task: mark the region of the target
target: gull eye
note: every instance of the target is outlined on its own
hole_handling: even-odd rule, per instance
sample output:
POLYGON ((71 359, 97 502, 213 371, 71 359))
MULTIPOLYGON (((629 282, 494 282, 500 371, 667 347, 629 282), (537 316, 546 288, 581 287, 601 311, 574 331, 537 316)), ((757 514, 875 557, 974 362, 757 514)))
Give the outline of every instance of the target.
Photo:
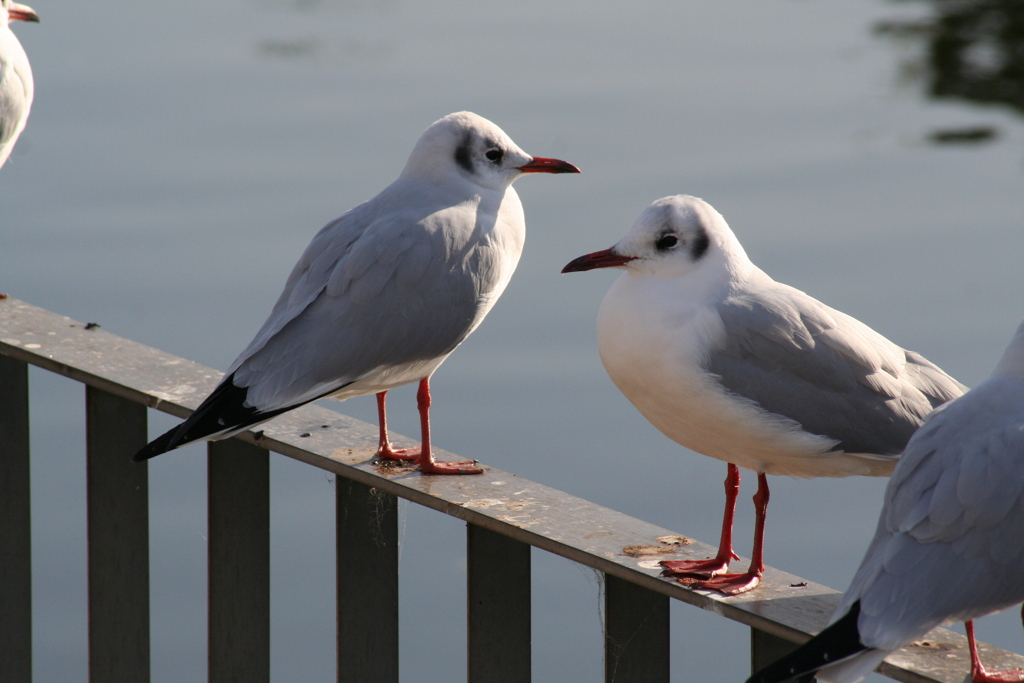
POLYGON ((500 148, 491 148, 485 152, 485 157, 490 161, 496 163, 500 162, 503 157, 504 153, 500 148))
POLYGON ((669 234, 660 236, 655 243, 656 248, 660 251, 668 250, 676 246, 679 241, 675 235, 669 234))

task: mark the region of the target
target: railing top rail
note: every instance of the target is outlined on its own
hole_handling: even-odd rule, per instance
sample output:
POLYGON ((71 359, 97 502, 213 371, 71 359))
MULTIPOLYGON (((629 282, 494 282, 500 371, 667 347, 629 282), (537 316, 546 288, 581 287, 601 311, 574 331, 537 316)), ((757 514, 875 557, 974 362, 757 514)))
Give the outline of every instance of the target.
MULTIPOLYGON (((504 471, 486 466, 483 476, 449 477, 423 476, 410 467, 385 468, 374 464, 377 427, 311 404, 263 424, 262 432, 246 432, 238 438, 475 524, 777 636, 800 643, 823 627, 838 603, 840 592, 769 567, 758 590, 732 598, 694 590, 659 577, 658 559, 699 559, 714 554, 716 549, 673 532, 504 471), (682 539, 682 545, 672 546, 673 539, 682 539)), ((0 353, 179 417, 186 417, 213 388, 223 373, 9 297, 0 299, 0 353)), ((967 641, 956 633, 937 628, 926 643, 906 647, 887 658, 885 674, 900 681, 962 683, 967 641)), ((992 667, 1024 667, 1024 656, 988 647, 983 656, 992 667)), ((455 455, 435 449, 441 459, 455 459, 455 455)), ((398 436, 395 443, 416 445, 398 436)))

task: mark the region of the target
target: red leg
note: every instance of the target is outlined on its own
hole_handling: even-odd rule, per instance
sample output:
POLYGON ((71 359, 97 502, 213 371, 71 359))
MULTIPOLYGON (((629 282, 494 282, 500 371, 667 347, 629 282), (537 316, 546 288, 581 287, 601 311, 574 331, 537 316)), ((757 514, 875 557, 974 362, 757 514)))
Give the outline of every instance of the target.
POLYGON ((763 555, 763 547, 766 512, 769 500, 769 490, 766 473, 758 473, 758 489, 753 498, 756 512, 754 536, 754 546, 750 565, 744 574, 723 574, 692 584, 694 588, 712 589, 727 595, 734 595, 751 590, 758 585, 764 572, 763 555))
POLYGON ((474 461, 436 461, 433 456, 430 445, 429 408, 431 403, 429 389, 429 378, 424 378, 420 382, 417 394, 417 403, 420 414, 422 441, 419 462, 421 472, 425 474, 482 474, 483 470, 477 467, 474 461))
POLYGON ((726 502, 718 552, 716 556, 705 560, 663 561, 659 564, 664 568, 664 575, 683 576, 702 578, 710 578, 726 571, 731 560, 739 557, 733 552, 732 541, 732 534, 736 503, 740 487, 740 474, 739 469, 736 465, 729 463, 725 483, 726 502))
POLYGON ((385 403, 387 391, 376 393, 378 411, 379 429, 379 444, 377 456, 385 460, 400 461, 414 461, 420 459, 421 449, 394 449, 390 443, 387 430, 386 413, 385 403))
MULTIPOLYGON (((1001 671, 988 672, 981 663, 974 635, 973 621, 966 621, 965 625, 971 658, 971 674, 973 683, 1019 683, 1024 681, 1024 669, 1013 669, 1001 671)), ((1024 610, 1021 615, 1024 617, 1024 610)))

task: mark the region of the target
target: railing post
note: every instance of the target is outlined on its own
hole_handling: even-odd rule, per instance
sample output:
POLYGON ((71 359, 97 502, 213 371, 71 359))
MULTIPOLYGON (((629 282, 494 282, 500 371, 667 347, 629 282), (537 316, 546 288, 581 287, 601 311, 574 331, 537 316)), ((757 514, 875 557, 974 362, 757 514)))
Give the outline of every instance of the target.
POLYGON ((759 671, 797 648, 797 644, 755 628, 751 628, 751 672, 759 671))
POLYGON ((96 683, 143 683, 150 680, 149 562, 148 515, 148 469, 145 463, 131 463, 130 457, 147 442, 147 419, 145 406, 87 385, 86 394, 88 563, 89 603, 89 660, 90 680, 96 683))
POLYGON ((606 573, 605 576, 605 683, 668 683, 670 674, 669 659, 669 598, 606 573))
POLYGON ((208 443, 208 683, 268 683, 270 679, 270 624, 269 451, 235 439, 208 443))
POLYGON ((530 546, 479 526, 467 524, 468 629, 468 680, 472 683, 528 683, 531 679, 531 583, 530 546))
POLYGON ((399 683, 398 530, 398 504, 395 496, 343 477, 335 476, 336 496, 336 529, 337 679, 340 683, 399 683))
POLYGON ((30 484, 28 364, 0 354, 0 663, 0 683, 30 683, 32 674, 30 484))

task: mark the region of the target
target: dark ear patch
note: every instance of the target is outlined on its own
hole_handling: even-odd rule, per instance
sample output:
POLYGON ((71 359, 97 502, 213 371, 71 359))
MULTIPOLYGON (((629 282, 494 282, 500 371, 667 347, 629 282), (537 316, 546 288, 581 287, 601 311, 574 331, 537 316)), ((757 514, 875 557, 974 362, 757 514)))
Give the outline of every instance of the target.
POLYGON ((694 261, 699 260, 706 252, 710 246, 709 238, 703 227, 700 227, 691 244, 691 254, 694 261))
POLYGON ((454 158, 457 164, 467 172, 471 174, 474 173, 474 167, 471 155, 471 149, 472 135, 467 132, 460 144, 456 147, 454 158))

